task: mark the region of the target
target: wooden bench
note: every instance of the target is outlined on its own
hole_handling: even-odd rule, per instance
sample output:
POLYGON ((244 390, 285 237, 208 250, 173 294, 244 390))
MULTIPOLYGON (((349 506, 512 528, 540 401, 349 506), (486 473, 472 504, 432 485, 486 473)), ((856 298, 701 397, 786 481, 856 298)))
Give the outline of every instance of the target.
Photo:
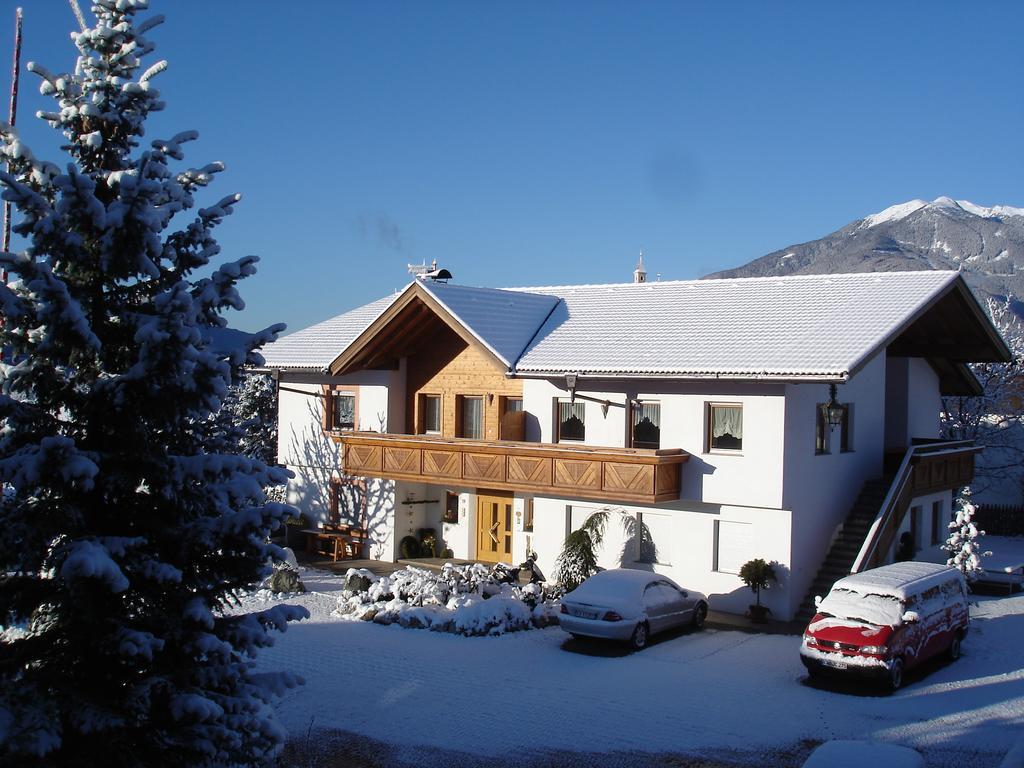
POLYGON ((326 525, 322 528, 314 529, 303 529, 302 533, 306 535, 307 551, 332 555, 332 561, 336 562, 340 559, 353 559, 358 558, 367 539, 367 533, 364 529, 353 526, 326 525))

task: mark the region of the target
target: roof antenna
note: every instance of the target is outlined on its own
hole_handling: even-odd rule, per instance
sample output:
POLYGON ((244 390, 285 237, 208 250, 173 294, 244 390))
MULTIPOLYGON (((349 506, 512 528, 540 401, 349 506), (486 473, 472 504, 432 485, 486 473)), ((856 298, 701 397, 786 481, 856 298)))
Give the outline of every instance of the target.
POLYGON ((80 26, 81 31, 85 32, 88 28, 86 21, 80 7, 79 6, 77 0, 69 0, 71 8, 80 26))
POLYGON ((428 267, 425 262, 419 265, 407 264, 408 271, 419 280, 424 281, 428 280, 447 283, 448 280, 452 279, 452 275, 450 271, 443 268, 439 269, 437 265, 437 260, 433 259, 431 265, 428 267))

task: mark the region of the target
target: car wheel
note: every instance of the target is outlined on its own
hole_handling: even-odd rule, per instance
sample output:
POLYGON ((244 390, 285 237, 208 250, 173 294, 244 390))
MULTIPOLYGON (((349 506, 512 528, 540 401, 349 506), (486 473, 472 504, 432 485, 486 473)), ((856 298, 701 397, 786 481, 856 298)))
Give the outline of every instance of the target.
POLYGON ((961 646, 962 640, 960 632, 955 633, 947 653, 948 657, 951 661, 957 660, 961 654, 961 646))
POLYGON ((902 687, 903 681, 903 676, 904 664, 902 660, 898 658, 893 661, 889 674, 889 686, 892 691, 895 691, 902 687))
POLYGON ((630 639, 630 645, 635 650, 640 650, 646 647, 648 640, 648 626, 645 621, 637 625, 630 639))
POLYGON ((691 621, 691 627, 696 630, 701 628, 704 624, 707 617, 708 607, 704 602, 699 602, 694 609, 691 621))

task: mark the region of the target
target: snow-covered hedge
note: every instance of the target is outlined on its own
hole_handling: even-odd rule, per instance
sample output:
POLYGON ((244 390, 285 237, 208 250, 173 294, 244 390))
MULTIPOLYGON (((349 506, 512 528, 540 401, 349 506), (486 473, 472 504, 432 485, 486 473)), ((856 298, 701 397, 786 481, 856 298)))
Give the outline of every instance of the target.
POLYGON ((346 578, 346 588, 339 600, 335 615, 342 618, 388 624, 397 623, 404 627, 422 628, 471 636, 494 635, 546 626, 558 622, 560 590, 538 584, 503 583, 500 572, 495 572, 479 564, 456 566, 447 563, 439 573, 409 566, 386 577, 379 577, 364 569, 349 569, 346 578))

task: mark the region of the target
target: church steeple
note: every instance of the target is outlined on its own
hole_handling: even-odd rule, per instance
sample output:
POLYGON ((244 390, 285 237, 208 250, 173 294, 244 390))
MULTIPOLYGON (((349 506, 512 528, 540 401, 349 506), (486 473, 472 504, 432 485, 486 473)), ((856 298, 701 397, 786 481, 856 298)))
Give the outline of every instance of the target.
POLYGON ((639 256, 638 262, 633 274, 633 279, 634 283, 645 283, 647 274, 644 268, 642 251, 641 249, 639 256))

